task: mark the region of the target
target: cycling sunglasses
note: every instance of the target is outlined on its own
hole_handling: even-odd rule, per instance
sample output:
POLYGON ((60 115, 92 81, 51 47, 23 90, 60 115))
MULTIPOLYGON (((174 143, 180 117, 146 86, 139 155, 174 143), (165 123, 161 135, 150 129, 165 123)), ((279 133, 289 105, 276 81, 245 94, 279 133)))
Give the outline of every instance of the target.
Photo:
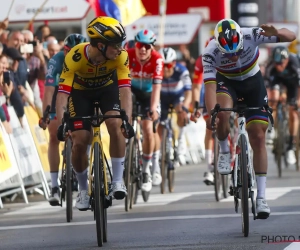
POLYGON ((173 66, 173 63, 167 63, 169 64, 164 64, 164 67, 169 69, 173 68, 174 64, 173 66))
POLYGON ((151 44, 147 44, 139 42, 136 42, 135 45, 138 49, 140 49, 144 47, 145 47, 146 50, 148 50, 152 48, 152 45, 151 44))
POLYGON ((243 50, 244 49, 240 49, 238 52, 232 53, 222 53, 224 56, 229 57, 240 56, 242 54, 243 50))

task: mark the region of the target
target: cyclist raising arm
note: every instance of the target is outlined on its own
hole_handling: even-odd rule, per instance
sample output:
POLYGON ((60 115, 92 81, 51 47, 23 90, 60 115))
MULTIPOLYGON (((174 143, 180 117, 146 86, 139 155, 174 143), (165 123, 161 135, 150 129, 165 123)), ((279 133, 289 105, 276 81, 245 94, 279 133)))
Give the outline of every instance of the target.
MULTIPOLYGON (((240 28, 236 22, 230 19, 223 19, 217 23, 214 33, 215 40, 210 41, 203 54, 203 59, 205 91, 205 99, 208 112, 213 109, 216 103, 219 103, 222 108, 232 108, 238 99, 250 107, 260 107, 267 104, 267 95, 264 81, 257 63, 259 53, 258 46, 263 43, 288 42, 292 41, 296 38, 294 33, 286 29, 277 29, 270 25, 262 25, 261 27, 249 28, 240 28)), ((256 175, 257 188, 256 209, 258 218, 267 219, 270 213, 270 209, 266 201, 265 195, 267 166, 267 153, 265 143, 265 134, 268 124, 267 113, 260 110, 249 110, 245 115, 247 122, 247 129, 251 146, 253 150, 253 163, 256 175)), ((217 125, 217 136, 219 140, 220 152, 218 162, 218 170, 220 174, 228 174, 231 172, 229 146, 228 147, 229 122, 230 112, 222 112, 218 114, 219 121, 217 125)), ((207 118, 207 125, 211 129, 211 119, 207 118)))
MULTIPOLYGON (((94 111, 93 106, 93 101, 99 101, 101 112, 106 115, 118 115, 120 110, 120 101, 128 116, 131 117, 132 107, 130 71, 128 67, 129 63, 128 55, 126 51, 122 49, 122 43, 126 38, 125 31, 122 25, 118 21, 113 18, 107 17, 97 17, 88 24, 87 33, 90 38, 90 43, 86 43, 75 46, 67 55, 64 62, 64 66, 60 81, 57 99, 57 117, 60 122, 63 117, 63 113, 68 110, 71 117, 93 115, 94 111)), ((87 210, 89 207, 89 202, 87 176, 88 161, 86 153, 87 147, 90 140, 90 133, 91 125, 84 120, 79 119, 69 124, 72 135, 73 146, 72 149, 72 164, 76 173, 80 191, 76 201, 76 207, 81 210, 87 210)), ((113 175, 112 189, 110 193, 117 199, 123 199, 127 193, 127 191, 122 179, 123 175, 125 150, 125 140, 120 129, 121 125, 121 119, 109 119, 105 121, 110 137, 110 153, 112 165, 113 175)), ((62 128, 62 124, 58 131, 58 135, 62 140, 63 135, 61 134, 62 128)))
MULTIPOLYGON (((86 42, 86 38, 79 34, 71 34, 65 38, 64 43, 64 51, 61 51, 53 56, 50 60, 48 64, 48 68, 46 77, 45 88, 45 94, 43 100, 43 110, 45 111, 47 106, 50 105, 50 114, 48 128, 50 140, 49 139, 48 154, 48 159, 50 167, 51 183, 52 190, 51 191, 51 196, 49 200, 50 205, 54 206, 59 205, 60 201, 60 191, 58 183, 58 174, 60 161, 59 152, 59 141, 57 138, 57 129, 60 124, 58 122, 56 118, 56 97, 58 89, 59 82, 59 77, 62 72, 63 65, 64 59, 66 55, 70 50, 74 46, 81 43, 86 42)), ((48 124, 43 122, 43 118, 41 118, 39 123, 45 130, 48 124)))
POLYGON ((142 123, 143 139, 143 178, 142 191, 149 192, 152 188, 152 183, 150 169, 150 162, 152 158, 152 164, 153 184, 158 186, 161 182, 161 179, 159 161, 159 155, 160 141, 158 133, 153 134, 153 121, 156 121, 159 117, 159 107, 161 86, 163 71, 163 60, 160 54, 154 50, 153 46, 156 41, 156 37, 153 31, 146 29, 139 31, 135 38, 135 48, 128 50, 128 53, 130 61, 130 69, 132 77, 132 92, 135 96, 137 101, 141 104, 142 111, 146 116, 148 115, 149 119, 143 119, 142 123))

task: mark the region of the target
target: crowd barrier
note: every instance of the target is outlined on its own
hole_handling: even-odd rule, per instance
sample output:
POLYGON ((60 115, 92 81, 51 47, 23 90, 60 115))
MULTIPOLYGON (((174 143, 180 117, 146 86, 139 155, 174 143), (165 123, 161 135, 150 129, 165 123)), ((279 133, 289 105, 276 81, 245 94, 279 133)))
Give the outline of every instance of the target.
MULTIPOLYGON (((0 121, 0 208, 3 206, 1 198, 13 194, 22 194, 25 203, 28 203, 27 192, 32 190, 40 193, 44 195, 45 199, 48 199, 50 192, 49 188, 50 178, 50 171, 47 153, 48 149, 49 135, 47 130, 41 129, 38 125, 39 118, 35 110, 30 106, 25 106, 25 114, 22 120, 23 128, 12 106, 7 108, 11 118, 10 123, 12 127, 12 133, 8 135, 0 121)), ((203 146, 205 126, 204 122, 201 121, 196 124, 191 122, 186 128, 185 134, 188 148, 187 161, 196 164, 204 157, 204 144, 203 146)), ((109 135, 107 130, 105 124, 101 124, 101 135, 105 153, 109 160, 109 135)), ((60 152, 63 148, 63 142, 60 145, 60 152)), ((176 117, 173 121, 176 128, 176 117)), ((62 155, 61 160, 62 163, 62 155)))

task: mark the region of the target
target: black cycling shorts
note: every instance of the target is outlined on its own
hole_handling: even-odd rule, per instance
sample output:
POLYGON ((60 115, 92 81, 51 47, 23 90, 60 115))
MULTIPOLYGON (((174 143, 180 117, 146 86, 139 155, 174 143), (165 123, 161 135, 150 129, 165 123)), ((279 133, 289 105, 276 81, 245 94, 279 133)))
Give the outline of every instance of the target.
MULTIPOLYGON (((100 105, 101 114, 105 114, 109 111, 115 110, 116 111, 120 111, 119 89, 116 83, 110 85, 99 90, 80 90, 72 89, 69 97, 68 108, 70 113, 70 117, 81 116, 89 116, 94 114, 94 110, 93 101, 99 101, 100 105)), ((89 121, 80 119, 75 119, 77 120, 69 122, 69 128, 71 131, 80 130, 86 130, 90 131, 91 127, 91 123, 89 121)))
POLYGON ((285 88, 286 86, 287 102, 290 103, 296 102, 297 98, 298 90, 298 80, 292 81, 287 80, 287 81, 281 83, 275 82, 274 81, 269 83, 269 87, 273 90, 280 90, 280 85, 283 85, 285 88))
MULTIPOLYGON (((268 99, 263 77, 260 71, 253 76, 246 79, 242 81, 232 80, 227 78, 219 73, 218 72, 216 76, 217 82, 217 95, 226 95, 230 97, 233 101, 234 105, 239 101, 243 104, 245 104, 249 107, 261 107, 267 104, 268 99)), ((268 116, 266 112, 259 110, 250 110, 245 113, 246 122, 247 120, 247 125, 253 122, 256 122, 264 124, 268 124, 268 116)))
POLYGON ((174 108, 184 100, 184 98, 183 93, 175 94, 169 94, 161 95, 161 115, 160 120, 163 121, 167 119, 168 117, 168 113, 170 105, 174 106, 172 107, 174 108))

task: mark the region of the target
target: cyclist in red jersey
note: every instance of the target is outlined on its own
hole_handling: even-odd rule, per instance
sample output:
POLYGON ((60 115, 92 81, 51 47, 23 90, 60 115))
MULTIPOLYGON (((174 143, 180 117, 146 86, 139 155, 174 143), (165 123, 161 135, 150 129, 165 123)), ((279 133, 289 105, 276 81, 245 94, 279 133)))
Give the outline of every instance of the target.
POLYGON ((160 140, 158 134, 153 134, 153 121, 159 120, 160 114, 160 97, 161 85, 163 77, 163 60, 160 54, 154 50, 154 45, 156 41, 156 37, 153 31, 145 29, 137 33, 135 40, 135 48, 128 49, 129 60, 130 62, 129 66, 131 71, 132 83, 131 89, 133 94, 135 95, 136 101, 140 103, 142 112, 149 118, 147 119, 143 119, 142 123, 143 139, 143 179, 142 190, 148 192, 152 189, 152 185, 160 185, 162 178, 161 178, 159 162, 160 144, 160 140), (151 174, 150 167, 151 159, 152 161, 152 172, 151 174))

